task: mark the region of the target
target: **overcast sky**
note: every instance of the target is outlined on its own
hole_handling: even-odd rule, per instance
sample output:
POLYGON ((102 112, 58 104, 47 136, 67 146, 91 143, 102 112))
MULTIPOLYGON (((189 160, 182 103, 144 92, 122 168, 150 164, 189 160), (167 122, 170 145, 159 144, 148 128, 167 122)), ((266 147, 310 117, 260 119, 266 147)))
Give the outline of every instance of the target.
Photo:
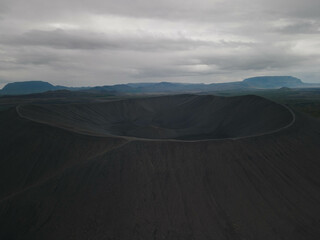
POLYGON ((320 0, 314 0, 151 0, 0 0, 0 87, 9 82, 15 81, 38 80, 48 81, 54 84, 73 86, 87 86, 134 82, 172 81, 177 82, 216 82, 239 81, 247 77, 262 75, 292 75, 300 78, 306 82, 320 82, 320 0))

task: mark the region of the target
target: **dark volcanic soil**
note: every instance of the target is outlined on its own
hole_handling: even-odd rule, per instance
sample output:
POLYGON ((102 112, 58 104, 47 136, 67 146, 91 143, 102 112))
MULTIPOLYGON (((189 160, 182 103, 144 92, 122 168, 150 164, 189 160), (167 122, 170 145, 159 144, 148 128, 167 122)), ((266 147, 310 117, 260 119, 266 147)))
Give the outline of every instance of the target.
POLYGON ((238 98, 219 98, 204 96, 177 96, 130 100, 105 104, 20 106, 19 111, 23 118, 13 109, 0 112, 0 190, 0 239, 95 239, 140 240, 161 239, 174 240, 178 239, 257 240, 317 240, 320 235, 320 122, 296 113, 294 123, 290 110, 261 98, 250 96, 238 98), (131 137, 122 138, 118 135, 143 137, 139 140, 131 137), (161 130, 143 130, 155 126, 161 130), (150 138, 170 138, 171 140, 155 140, 150 138), (125 121, 128 127, 115 123, 125 121), (178 138, 193 141, 172 141, 178 138), (202 141, 209 138, 220 139, 202 141), (234 139, 221 139, 227 137, 234 139))

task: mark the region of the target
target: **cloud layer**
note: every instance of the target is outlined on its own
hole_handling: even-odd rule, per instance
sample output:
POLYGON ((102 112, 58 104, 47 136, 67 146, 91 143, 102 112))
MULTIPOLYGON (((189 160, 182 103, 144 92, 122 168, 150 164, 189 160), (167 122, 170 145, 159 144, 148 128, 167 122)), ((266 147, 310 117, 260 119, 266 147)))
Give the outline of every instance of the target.
POLYGON ((97 0, 57 0, 53 1, 41 0, 0 0, 0 86, 11 81, 42 80, 57 84, 80 86, 102 85, 129 82, 171 81, 182 82, 213 82, 236 81, 255 75, 294 75, 310 82, 320 82, 320 73, 318 69, 320 57, 320 2, 316 0, 299 1, 293 0, 259 0, 255 1, 243 0, 191 0, 164 1, 134 0, 105 1, 97 0))

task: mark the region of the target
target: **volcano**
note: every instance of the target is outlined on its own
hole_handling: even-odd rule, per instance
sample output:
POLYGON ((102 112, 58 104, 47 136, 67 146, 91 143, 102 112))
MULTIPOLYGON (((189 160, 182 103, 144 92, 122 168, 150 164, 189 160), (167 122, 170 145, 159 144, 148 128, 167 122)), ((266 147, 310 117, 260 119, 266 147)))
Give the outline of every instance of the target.
POLYGON ((0 239, 115 239, 119 240, 180 239, 200 240, 204 239, 231 240, 283 239, 287 240, 320 239, 320 123, 287 107, 253 95, 229 98, 204 95, 173 95, 167 96, 116 100, 102 102, 51 104, 25 104, 0 112, 0 157, 0 239))
POLYGON ((58 105, 34 105, 20 106, 18 109, 19 114, 23 117, 37 122, 44 123, 61 128, 93 135, 103 136, 124 137, 128 139, 140 138, 149 139, 166 139, 199 140, 246 137, 276 131, 286 126, 294 120, 294 114, 288 108, 255 96, 234 97, 230 98, 211 96, 183 95, 158 97, 117 101, 102 103, 58 105))

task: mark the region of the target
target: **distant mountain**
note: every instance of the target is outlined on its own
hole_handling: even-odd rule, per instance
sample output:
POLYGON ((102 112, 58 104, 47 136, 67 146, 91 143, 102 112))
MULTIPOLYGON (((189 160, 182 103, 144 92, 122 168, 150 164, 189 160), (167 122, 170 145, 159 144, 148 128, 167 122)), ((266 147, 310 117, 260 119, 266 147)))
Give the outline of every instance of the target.
POLYGON ((100 86, 92 87, 86 90, 85 91, 85 92, 94 93, 102 93, 106 92, 111 93, 130 93, 135 92, 135 89, 127 84, 116 84, 118 85, 106 86, 100 86))
POLYGON ((304 83, 299 79, 294 77, 288 76, 266 76, 262 77, 255 77, 246 79, 241 82, 214 83, 210 84, 198 84, 176 83, 169 82, 151 83, 137 83, 125 84, 110 86, 96 87, 95 90, 106 91, 114 91, 124 93, 166 93, 197 92, 220 91, 237 90, 260 89, 274 89, 284 87, 298 88, 301 87, 316 87, 316 85, 308 84, 304 83))
POLYGON ((179 93, 186 92, 191 93, 211 91, 216 90, 220 90, 239 89, 249 87, 241 82, 220 83, 206 84, 202 83, 198 84, 190 83, 184 83, 162 82, 157 83, 138 83, 122 84, 110 86, 105 86, 95 87, 87 90, 87 92, 92 92, 99 93, 103 92, 132 93, 179 93))
POLYGON ((303 83, 300 79, 294 77, 288 76, 265 76, 263 77, 255 77, 246 79, 241 82, 229 82, 225 83, 199 84, 177 83, 168 82, 152 83, 134 83, 117 85, 109 86, 95 87, 94 89, 90 89, 89 91, 95 91, 99 92, 103 91, 107 91, 123 93, 173 93, 190 92, 188 93, 197 92, 222 91, 235 90, 262 89, 274 89, 284 87, 298 88, 299 87, 316 87, 315 85, 303 83))
POLYGON ((140 91, 143 92, 186 92, 199 91, 203 91, 207 85, 205 84, 196 84, 180 83, 164 82, 161 82, 152 84, 147 85, 139 84, 131 85, 140 91))
POLYGON ((28 81, 26 82, 16 82, 7 84, 1 91, 1 94, 4 95, 15 95, 26 94, 42 92, 53 90, 56 90, 56 87, 51 84, 47 82, 39 81, 28 81))
POLYGON ((109 86, 98 86, 87 90, 87 92, 94 92, 98 93, 105 92, 131 93, 152 93, 156 92, 158 93, 173 92, 196 91, 201 91, 205 89, 204 86, 207 86, 204 84, 188 84, 180 83, 164 82, 161 82, 157 83, 138 83, 120 84, 109 86))
POLYGON ((245 79, 241 82, 216 83, 208 84, 173 83, 171 82, 145 83, 137 83, 121 84, 101 86, 91 87, 73 88, 62 86, 55 86, 47 82, 39 81, 17 82, 7 84, 0 92, 1 95, 16 95, 36 93, 59 90, 66 90, 75 91, 79 90, 87 93, 102 94, 106 93, 110 94, 128 94, 151 93, 194 93, 205 92, 228 91, 238 90, 271 89, 276 89, 284 87, 293 88, 305 88, 320 87, 320 84, 303 83, 300 79, 290 76, 261 76, 259 77, 254 77, 245 79))
POLYGON ((301 87, 305 85, 300 79, 290 76, 262 76, 260 77, 254 77, 245 79, 242 83, 246 84, 251 87, 258 88, 272 88, 291 87, 301 87))
POLYGON ((40 93, 49 91, 64 90, 68 90, 72 91, 79 90, 84 90, 88 88, 84 87, 78 88, 74 87, 56 86, 55 86, 47 82, 41 81, 26 81, 22 82, 18 82, 8 83, 8 84, 4 86, 2 90, 0 90, 0 95, 23 95, 27 94, 40 93))

